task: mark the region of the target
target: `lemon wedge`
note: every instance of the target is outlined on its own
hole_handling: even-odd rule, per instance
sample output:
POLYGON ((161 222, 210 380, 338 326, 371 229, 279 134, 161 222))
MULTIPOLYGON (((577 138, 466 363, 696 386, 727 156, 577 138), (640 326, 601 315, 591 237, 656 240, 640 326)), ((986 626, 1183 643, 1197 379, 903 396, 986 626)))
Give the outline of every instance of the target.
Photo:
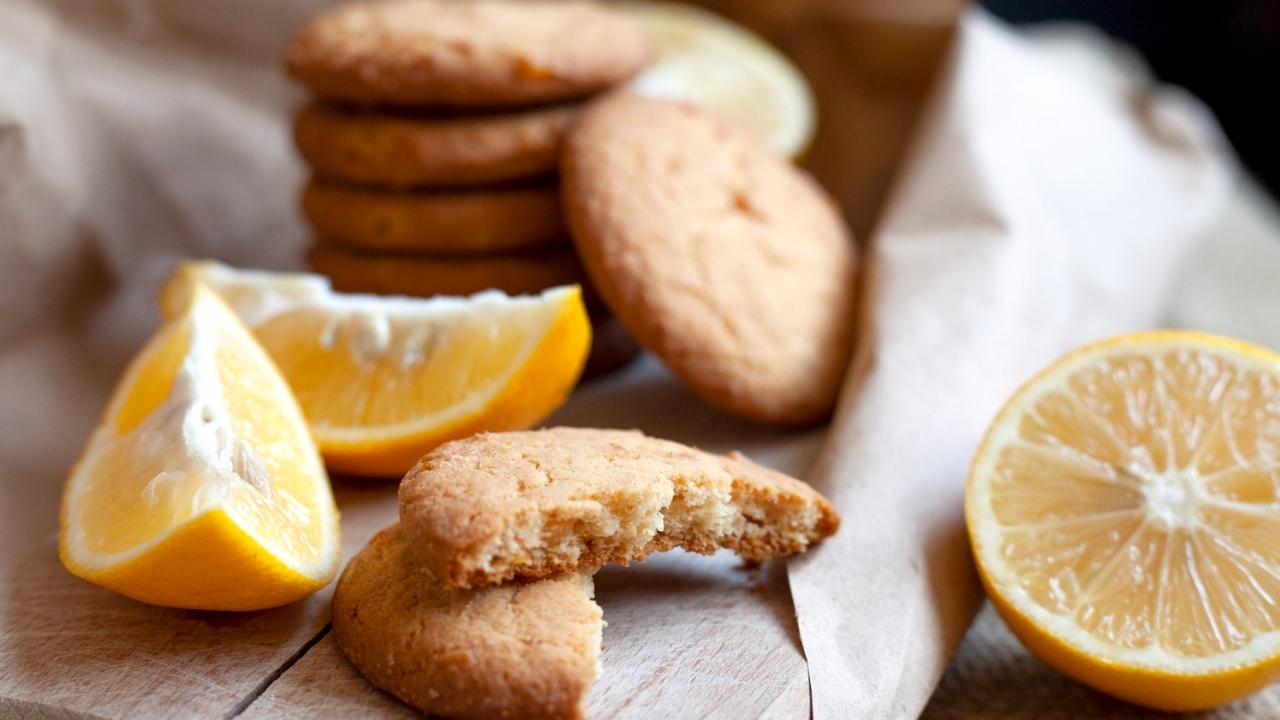
POLYGON ((802 155, 814 135, 816 111, 813 95, 802 74, 784 55, 750 31, 704 9, 679 3, 628 0, 618 5, 646 24, 658 48, 658 59, 631 81, 630 89, 648 96, 693 102, 760 137, 781 153, 792 158, 802 155))
POLYGON ((303 409, 321 451, 332 470, 362 475, 400 478, 425 453, 442 442, 480 432, 531 427, 561 405, 577 381, 590 348, 591 329, 578 285, 553 288, 534 296, 510 297, 494 290, 467 297, 409 298, 334 293, 325 277, 311 274, 240 270, 210 262, 192 262, 180 268, 164 292, 162 306, 180 305, 187 286, 204 283, 222 295, 251 329, 281 369, 303 409))
POLYGON ((60 553, 63 564, 74 574, 142 602, 175 607, 214 610, 253 610, 286 604, 314 592, 335 577, 339 558, 338 516, 325 470, 298 405, 275 365, 222 300, 206 289, 195 286, 173 316, 135 357, 116 387, 103 418, 66 483, 61 512, 60 553))

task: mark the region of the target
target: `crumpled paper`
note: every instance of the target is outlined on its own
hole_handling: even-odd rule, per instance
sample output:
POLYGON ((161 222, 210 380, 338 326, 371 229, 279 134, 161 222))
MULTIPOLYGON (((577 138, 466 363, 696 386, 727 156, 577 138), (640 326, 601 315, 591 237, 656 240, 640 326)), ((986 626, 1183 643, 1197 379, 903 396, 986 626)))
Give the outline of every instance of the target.
POLYGON ((812 682, 814 718, 912 717, 919 713, 983 598, 970 559, 962 512, 965 471, 980 435, 1002 400, 1035 371, 1072 346, 1118 332, 1148 327, 1159 322, 1185 258, 1212 225, 1225 203, 1229 177, 1215 126, 1196 103, 1174 90, 1135 93, 1126 87, 1090 81, 1070 64, 1009 32, 983 13, 972 13, 960 26, 926 119, 871 247, 862 361, 851 374, 824 453, 809 480, 833 499, 847 520, 841 532, 819 552, 792 561, 790 578, 812 682))
MULTIPOLYGON (((1261 308, 1280 306, 1268 269, 1280 265, 1277 221, 1264 198, 1230 191, 1231 160, 1204 109, 1175 90, 1153 88, 1079 36, 1028 40, 977 10, 960 21, 920 121, 913 102, 881 102, 901 83, 923 98, 931 72, 896 66, 899 49, 876 25, 900 22, 925 57, 945 39, 950 16, 853 18, 869 42, 850 45, 836 23, 795 21, 824 3, 806 3, 787 17, 766 3, 785 45, 815 77, 825 124, 809 162, 843 204, 855 228, 869 239, 861 350, 831 430, 791 434, 751 427, 698 403, 651 359, 610 380, 585 386, 553 420, 569 424, 632 427, 715 450, 735 448, 786 471, 803 474, 824 446, 810 480, 836 500, 846 520, 840 534, 789 567, 799 639, 778 572, 767 570, 763 582, 742 576, 731 559, 672 556, 631 571, 608 569, 599 583, 606 614, 605 669, 590 706, 600 715, 637 717, 676 708, 725 717, 806 715, 810 693, 814 718, 911 717, 921 712, 981 600, 963 534, 959 503, 968 456, 999 401, 1023 378, 1070 345, 1116 331, 1150 326, 1166 319, 1276 343, 1280 332, 1261 308), (673 583, 698 600, 690 605, 651 591, 673 583), (862 63, 880 66, 874 82, 857 75, 862 63), (896 147, 917 126, 901 166, 896 147), (763 668, 792 675, 752 680, 763 668)), ((278 71, 278 55, 292 28, 326 2, 106 0, 95 2, 16 0, 0 10, 0 308, 0 483, 8 509, 0 529, 0 551, 10 558, 53 538, 58 488, 123 363, 158 321, 152 300, 159 281, 181 257, 208 256, 245 266, 297 268, 306 239, 294 199, 304 174, 288 142, 287 115, 303 96, 278 71)), ((371 690, 356 678, 307 691, 317 711, 366 707, 371 690)), ((287 698, 291 670, 263 698, 287 698)), ((289 717, 288 708, 259 705, 261 717, 289 717)), ((971 675, 948 675, 951 698, 971 675)), ((853 16, 874 4, 840 5, 853 16)))

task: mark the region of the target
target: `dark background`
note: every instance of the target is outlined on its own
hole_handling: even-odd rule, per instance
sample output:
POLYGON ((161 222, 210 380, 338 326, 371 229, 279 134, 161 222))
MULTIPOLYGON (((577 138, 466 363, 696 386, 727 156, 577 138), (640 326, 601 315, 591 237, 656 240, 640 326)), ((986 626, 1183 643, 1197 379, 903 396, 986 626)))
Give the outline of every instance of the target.
POLYGON ((1223 0, 1195 2, 1180 0, 987 0, 983 4, 993 13, 1015 24, 1070 18, 1093 23, 1142 51, 1159 79, 1188 88, 1212 108, 1245 165, 1269 188, 1273 196, 1280 196, 1280 46, 1280 0, 1223 0))

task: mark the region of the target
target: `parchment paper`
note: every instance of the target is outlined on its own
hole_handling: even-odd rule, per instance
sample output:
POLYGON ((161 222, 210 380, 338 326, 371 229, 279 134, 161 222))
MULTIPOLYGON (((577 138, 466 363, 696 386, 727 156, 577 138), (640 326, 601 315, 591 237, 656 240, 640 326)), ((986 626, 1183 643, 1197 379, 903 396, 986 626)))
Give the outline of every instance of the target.
MULTIPOLYGON (((954 8, 940 14, 917 2, 904 17, 869 16, 871 3, 801 3, 787 16, 768 3, 763 20, 816 78, 825 126, 809 161, 844 205, 855 228, 870 242, 862 352, 830 432, 778 433, 751 427, 696 403, 651 359, 607 383, 585 387, 554 421, 632 427, 717 450, 734 447, 777 467, 802 475, 820 446, 826 447, 810 479, 837 502, 846 519, 840 535, 791 567, 790 577, 816 718, 912 717, 921 711, 981 600, 963 538, 959 501, 965 467, 978 435, 1001 398, 1029 373, 1072 344, 1115 331, 1152 325, 1162 318, 1279 342, 1263 302, 1280 305, 1266 271, 1280 263, 1265 199, 1242 203, 1228 191, 1231 164, 1211 121, 1194 101, 1173 90, 1153 90, 1089 40, 1021 38, 980 12, 968 12, 946 51, 954 8), (898 155, 929 87, 933 94, 901 169, 898 155), (816 12, 838 6, 852 33, 816 12), (945 66, 935 81, 928 61, 945 53, 945 66)), ((207 255, 248 267, 296 268, 307 237, 294 208, 302 171, 288 143, 287 115, 302 95, 278 73, 278 52, 293 27, 323 2, 7 1, 0 5, 0 382, 0 485, 5 507, 0 548, 10 558, 52 537, 58 487, 126 358, 155 326, 155 287, 178 258, 207 255)), ((684 642, 671 613, 703 611, 627 591, 626 572, 611 570, 603 585, 607 616, 612 592, 626 627, 606 631, 606 682, 630 683, 643 708, 734 717, 734 705, 678 705, 679 698, 750 681, 698 660, 728 655, 750 670, 753 657, 798 658, 785 599, 765 584, 759 610, 713 626, 719 640, 684 642), (684 684, 641 682, 670 669, 684 684), (627 654, 657 644, 666 653, 627 654)), ((675 557, 641 577, 661 577, 665 566, 744 588, 731 561, 675 557)), ((803 714, 804 694, 786 680, 775 716, 803 714)), ((953 699, 969 676, 948 676, 953 699)))

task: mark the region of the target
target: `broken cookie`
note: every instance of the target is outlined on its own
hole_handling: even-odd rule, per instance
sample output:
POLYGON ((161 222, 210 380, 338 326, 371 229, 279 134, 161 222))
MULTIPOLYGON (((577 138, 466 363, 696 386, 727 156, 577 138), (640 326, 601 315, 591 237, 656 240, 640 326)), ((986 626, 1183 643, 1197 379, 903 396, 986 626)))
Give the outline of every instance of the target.
POLYGON ((749 562, 800 552, 838 529, 840 519, 833 506, 807 484, 757 464, 738 454, 716 455, 633 431, 558 428, 536 431, 483 434, 444 444, 423 458, 400 485, 400 511, 404 533, 421 563, 444 585, 455 587, 496 584, 512 578, 535 579, 576 571, 590 571, 608 562, 626 563, 676 546, 706 555, 727 547, 749 562))

